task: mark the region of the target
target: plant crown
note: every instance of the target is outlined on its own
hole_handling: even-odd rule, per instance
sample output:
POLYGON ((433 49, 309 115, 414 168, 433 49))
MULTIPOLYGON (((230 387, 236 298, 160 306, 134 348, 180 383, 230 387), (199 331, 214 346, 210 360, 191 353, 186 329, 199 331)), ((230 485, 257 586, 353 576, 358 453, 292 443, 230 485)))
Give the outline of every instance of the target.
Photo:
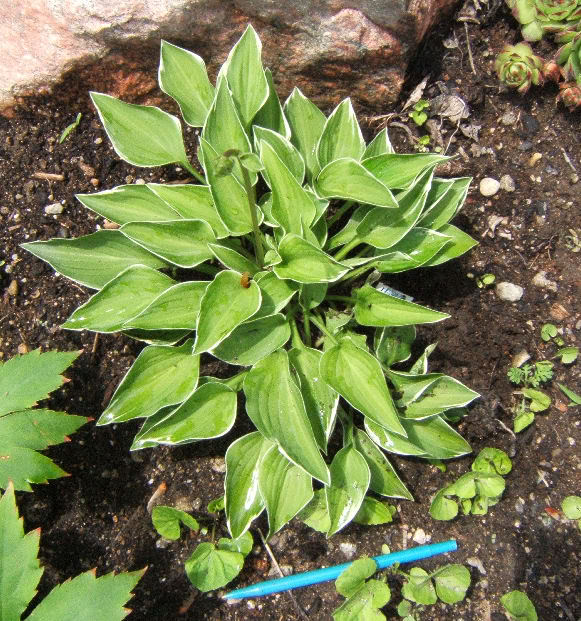
POLYGON ((409 358, 416 324, 439 322, 447 315, 393 295, 357 278, 368 272, 388 274, 439 265, 468 251, 477 242, 449 222, 463 206, 470 178, 445 179, 435 176, 434 167, 450 158, 436 154, 395 154, 385 129, 366 145, 350 100, 345 98, 327 117, 296 88, 281 106, 270 71, 262 67, 260 39, 249 25, 220 70, 215 86, 210 83, 201 57, 162 41, 159 80, 162 90, 177 102, 187 125, 201 128, 197 157, 203 174, 188 161, 179 119, 155 107, 129 104, 104 94, 92 93, 93 101, 117 154, 131 164, 148 167, 175 163, 188 170, 199 183, 127 185, 77 198, 89 209, 120 226, 119 230, 100 230, 83 238, 27 243, 24 248, 51 264, 60 274, 97 291, 63 324, 66 329, 125 334, 147 343, 120 384, 97 424, 104 425, 144 418, 131 449, 180 444, 226 435, 236 422, 237 392, 244 392, 247 413, 257 430, 235 440, 226 451, 225 509, 231 536, 237 540, 264 509, 268 512, 270 536, 308 505, 328 518, 330 536, 355 518, 371 492, 386 497, 412 498, 383 452, 433 459, 451 459, 470 452, 470 445, 448 424, 446 414, 479 396, 452 377, 427 371, 428 349, 407 373, 390 367, 409 358), (200 356, 209 354, 241 370, 228 379, 200 376, 200 356), (344 433, 341 450, 330 452, 330 441, 340 415, 344 433))

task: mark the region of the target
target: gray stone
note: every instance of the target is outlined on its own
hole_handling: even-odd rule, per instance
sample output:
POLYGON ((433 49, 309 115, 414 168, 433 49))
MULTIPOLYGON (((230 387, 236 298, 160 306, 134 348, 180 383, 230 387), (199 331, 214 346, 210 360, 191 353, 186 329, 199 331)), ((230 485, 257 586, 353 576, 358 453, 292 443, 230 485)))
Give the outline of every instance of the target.
POLYGON ((524 289, 518 285, 508 282, 502 282, 497 284, 495 289, 497 297, 502 300, 506 301, 513 302, 519 301, 522 297, 524 293, 524 289))
POLYGON ((4 0, 0 5, 0 32, 4 61, 0 67, 0 109, 8 114, 19 96, 49 91, 68 72, 74 70, 75 87, 80 90, 93 88, 130 100, 143 99, 155 95, 159 45, 162 38, 192 50, 204 58, 212 78, 249 22, 253 24, 262 40, 264 64, 272 70, 283 98, 296 86, 320 105, 329 107, 349 95, 362 104, 382 109, 397 100, 405 76, 407 63, 428 30, 455 6, 454 0, 413 0, 406 2, 367 0, 295 0, 288 2, 269 0, 66 0, 39 0, 35 2, 4 0))
POLYGON ((499 188, 507 192, 514 192, 516 188, 515 181, 510 175, 506 174, 501 177, 500 182, 499 188))

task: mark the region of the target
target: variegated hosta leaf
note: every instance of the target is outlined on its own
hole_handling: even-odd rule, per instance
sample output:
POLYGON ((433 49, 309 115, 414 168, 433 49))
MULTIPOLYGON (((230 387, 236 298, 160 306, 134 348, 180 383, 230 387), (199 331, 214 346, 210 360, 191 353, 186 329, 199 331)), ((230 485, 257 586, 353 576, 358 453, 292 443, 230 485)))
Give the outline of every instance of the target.
POLYGON ((196 387, 199 374, 199 356, 192 354, 192 340, 188 340, 181 347, 149 346, 143 349, 119 385, 110 402, 98 421, 98 425, 120 422, 142 417, 145 418, 153 415, 164 407, 181 403, 187 398, 196 387))
MULTIPOLYGON (((209 224, 214 232, 217 239, 228 237, 229 232, 220 218, 214 204, 209 186, 186 184, 182 185, 149 183, 146 187, 150 189, 154 195, 163 201, 182 218, 190 220, 202 220, 209 224)), ((156 218, 156 220, 171 220, 176 218, 166 217, 168 218, 156 218)), ((133 220, 146 220, 146 218, 133 218, 133 220)))
POLYGON ((147 185, 132 184, 119 186, 113 189, 91 194, 77 194, 76 197, 84 206, 105 218, 120 225, 134 221, 160 221, 177 219, 181 215, 163 200, 157 196, 147 185))
POLYGON ((308 182, 311 182, 319 172, 320 168, 317 158, 316 149, 326 121, 324 114, 307 98, 303 94, 296 86, 284 104, 284 112, 291 128, 291 141, 301 154, 305 162, 308 182))
POLYGON ((73 330, 81 330, 85 329, 106 333, 120 331, 125 323, 140 313, 156 298, 175 283, 171 278, 149 267, 142 265, 134 265, 127 269, 107 284, 84 304, 75 310, 62 327, 73 330))
POLYGON ((185 268, 192 268, 212 258, 212 253, 207 245, 216 240, 212 229, 209 224, 201 220, 175 220, 166 222, 130 222, 123 225, 120 230, 124 235, 154 254, 177 266, 185 268))
POLYGON ((351 158, 355 160, 360 160, 365 150, 365 144, 350 98, 346 98, 338 105, 326 121, 317 148, 317 155, 319 164, 322 169, 328 164, 340 158, 351 158))
POLYGON ((448 376, 444 376, 436 380, 421 397, 405 406, 405 417, 418 420, 442 413, 449 409, 466 406, 480 395, 453 378, 448 376))
POLYGON ((238 245, 231 243, 238 240, 234 239, 221 243, 208 243, 208 247, 215 257, 228 269, 243 273, 247 272, 251 275, 256 274, 260 269, 257 264, 242 253, 242 248, 238 245))
POLYGON ((219 359, 234 365, 251 366, 283 346, 290 337, 290 326, 285 316, 279 313, 256 319, 252 319, 240 325, 212 351, 213 355, 219 359))
POLYGON ((267 67, 264 72, 268 85, 268 98, 253 119, 253 130, 255 133, 257 128, 264 128, 272 130, 289 140, 291 136, 291 131, 290 126, 286 118, 276 91, 276 87, 270 70, 267 67))
POLYGON ((268 539, 277 532, 296 515, 309 503, 313 496, 312 480, 310 475, 287 459, 280 451, 278 446, 274 445, 266 452, 261 461, 259 475, 259 490, 264 501, 268 516, 269 526, 268 539))
POLYGON ((259 431, 268 439, 277 443, 288 458, 315 478, 329 485, 329 472, 320 452, 308 418, 300 391, 290 371, 288 353, 281 348, 259 362, 253 367, 244 380, 247 413, 259 431))
POLYGON ((264 271, 255 275, 254 279, 258 284, 260 288, 262 296, 262 300, 260 310, 252 317, 255 319, 273 314, 278 312, 285 308, 285 307, 299 289, 299 285, 293 281, 280 279, 274 272, 264 271))
POLYGON ((124 325, 124 329, 131 328, 143 330, 179 330, 183 329, 192 330, 196 328, 201 301, 209 283, 205 281, 194 281, 175 284, 167 289, 150 303, 140 314, 131 319, 124 325))
POLYGON ((466 233, 451 224, 446 224, 439 229, 439 232, 450 237, 451 241, 441 250, 437 253, 429 260, 422 265, 426 266, 432 266, 439 265, 463 254, 479 243, 466 233))
POLYGON ((325 489, 330 519, 330 526, 327 536, 331 536, 343 528, 354 518, 362 504, 370 482, 370 470, 364 458, 353 445, 348 445, 336 453, 330 466, 331 482, 325 489))
POLYGON ((387 128, 383 128, 373 139, 367 146, 362 158, 363 160, 380 155, 383 155, 387 153, 394 153, 394 150, 391 144, 387 130, 387 128))
POLYGON ((224 384, 209 382, 196 389, 175 411, 144 433, 140 434, 140 442, 172 445, 184 444, 198 440, 218 437, 227 433, 233 426, 236 418, 237 402, 236 393, 224 384))
POLYGON ((365 285, 356 291, 355 318, 360 325, 373 326, 400 326, 424 323, 432 323, 447 319, 449 315, 442 313, 382 292, 369 285, 365 285))
POLYGON ((362 165, 390 189, 407 189, 421 173, 429 169, 435 168, 438 164, 446 161, 451 158, 437 154, 403 154, 388 153, 362 160, 362 165))
POLYGON ((196 127, 203 126, 214 97, 214 90, 208 78, 205 63, 201 57, 187 50, 162 40, 161 44, 159 72, 158 76, 161 90, 176 100, 185 121, 190 125, 196 127))
POLYGON ((346 338, 324 353, 320 362, 320 369, 322 378, 354 407, 372 420, 390 430, 405 436, 405 430, 401 424, 380 365, 376 358, 354 344, 351 340, 346 338))
POLYGON ((218 274, 208 286, 201 302, 196 329, 197 333, 194 349, 194 353, 200 353, 211 350, 216 347, 240 325, 254 315, 260 307, 261 301, 261 294, 259 286, 252 279, 247 287, 243 286, 240 273, 232 271, 223 271, 218 274))
POLYGON ((421 226, 437 230, 449 222, 458 212, 465 200, 472 178, 459 178, 451 180, 440 180, 435 189, 436 193, 433 197, 431 191, 428 197, 424 211, 419 222, 421 226), (440 188, 438 186, 444 185, 444 191, 441 196, 438 196, 440 188))
MULTIPOLYGON (((257 152, 260 152, 260 145, 261 141, 266 142, 272 148, 288 170, 301 186, 303 182, 305 173, 305 163, 300 153, 289 140, 275 131, 254 125, 254 139, 257 152)), ((272 187, 267 170, 262 173, 268 185, 272 187)))
POLYGON ((412 345, 416 337, 416 330, 414 325, 410 326, 399 326, 378 328, 375 333, 374 344, 375 353, 381 363, 387 367, 398 362, 402 362, 409 359, 412 345))
POLYGON ((376 423, 369 418, 365 416, 365 429, 371 440, 380 447, 388 452, 401 455, 408 456, 426 457, 428 455, 425 450, 417 445, 409 439, 399 434, 389 431, 384 427, 376 423))
POLYGON ((295 234, 290 233, 284 236, 279 245, 278 252, 282 260, 274 266, 274 272, 279 278, 288 279, 307 284, 311 283, 332 282, 337 280, 347 273, 349 268, 338 262, 314 245, 295 234))
POLYGON ((22 244, 23 248, 45 261, 59 273, 78 283, 94 289, 99 289, 131 266, 139 264, 154 268, 167 267, 167 262, 149 252, 126 237, 119 230, 100 230, 95 233, 74 239, 56 239, 22 244))
POLYGON ((251 523, 264 509, 264 501, 259 490, 259 481, 260 463, 265 453, 274 445, 259 432, 254 432, 240 438, 232 443, 226 452, 225 458, 226 466, 225 491, 225 511, 229 530, 233 538, 238 538, 247 530, 251 523))

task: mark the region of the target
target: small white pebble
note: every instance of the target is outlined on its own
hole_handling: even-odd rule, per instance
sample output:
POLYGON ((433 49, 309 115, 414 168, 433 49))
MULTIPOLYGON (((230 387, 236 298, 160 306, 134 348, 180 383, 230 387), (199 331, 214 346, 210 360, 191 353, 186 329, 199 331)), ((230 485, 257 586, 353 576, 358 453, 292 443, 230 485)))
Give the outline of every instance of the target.
POLYGON ((64 209, 63 205, 59 203, 54 203, 44 207, 44 210, 45 214, 50 215, 58 215, 62 213, 64 209))
POLYGON ((346 558, 350 559, 354 557, 356 553, 357 546, 355 544, 348 542, 340 543, 339 548, 340 550, 346 558))
POLYGON ((509 282, 502 282, 497 284, 495 290, 496 294, 500 299, 505 301, 514 302, 519 301, 522 297, 524 293, 524 289, 519 286, 509 282))
POLYGON ((483 196, 488 197, 495 195, 498 191, 500 187, 500 182, 494 178, 486 177, 480 181, 479 188, 480 192, 483 196))
POLYGON ((507 192, 514 192, 516 188, 515 181, 510 175, 506 174, 501 177, 499 188, 507 192))

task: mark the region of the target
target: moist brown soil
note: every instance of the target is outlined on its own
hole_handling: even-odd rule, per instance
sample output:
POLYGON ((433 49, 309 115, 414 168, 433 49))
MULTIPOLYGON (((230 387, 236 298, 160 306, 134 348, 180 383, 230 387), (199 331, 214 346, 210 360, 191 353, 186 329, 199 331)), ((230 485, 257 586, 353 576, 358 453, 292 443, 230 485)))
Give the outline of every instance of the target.
MULTIPOLYGON (((475 177, 465 207, 455 223, 480 241, 480 245, 466 255, 439 268, 420 270, 389 279, 390 284, 421 302, 452 315, 445 323, 420 328, 416 351, 437 340, 430 368, 456 377, 482 395, 458 428, 477 452, 487 445, 504 449, 514 458, 503 499, 483 517, 460 517, 451 522, 433 521, 427 512, 433 493, 469 468, 472 456, 451 462, 446 473, 417 459, 392 459, 415 497, 415 502, 395 502, 398 511, 393 524, 371 527, 351 525, 329 540, 295 520, 273 539, 272 548, 278 562, 296 572, 347 561, 340 544, 354 543, 356 556, 378 554, 386 542, 393 550, 412 545, 418 527, 435 541, 456 537, 460 549, 446 560, 470 565, 472 583, 466 600, 456 606, 427 606, 420 616, 426 621, 503 619, 499 596, 514 588, 528 592, 542 620, 578 619, 581 613, 580 533, 574 523, 550 517, 545 507, 558 509, 564 496, 581 493, 580 409, 567 408, 557 380, 579 393, 581 364, 556 365, 556 378, 547 388, 553 406, 516 438, 504 429, 512 424, 513 388, 505 377, 513 355, 524 349, 536 360, 551 357, 557 348, 540 340, 540 326, 549 320, 561 329, 567 345, 580 345, 581 256, 566 245, 571 228, 581 234, 580 185, 565 157, 581 173, 581 116, 555 104, 555 89, 532 90, 525 98, 501 90, 492 70, 494 56, 504 44, 519 39, 512 19, 501 10, 485 25, 467 25, 476 73, 469 66, 464 25, 455 21, 431 35, 411 67, 408 92, 429 73, 428 96, 439 94, 435 82, 442 81, 470 105, 469 123, 481 126, 477 144, 444 120, 444 143, 453 135, 448 154, 463 148, 468 156, 455 158, 449 174, 475 177), (486 274, 524 287, 524 296, 516 304, 500 300, 492 289, 479 289, 470 275, 486 274), (517 189, 486 199, 477 190, 481 178, 512 176, 517 189), (532 285, 533 276, 542 270, 556 285, 553 290, 532 285), (492 235, 487 232, 492 214, 506 218, 492 235), (475 158, 470 150, 473 143, 493 150, 475 158), (442 41, 455 35, 460 47, 447 48, 442 41), (499 121, 509 111, 517 120, 506 126, 499 121), (528 162, 535 151, 543 156, 532 168, 528 162)), ((203 536, 192 532, 176 542, 165 542, 153 531, 146 504, 161 482, 168 484, 163 503, 191 511, 219 534, 226 534, 223 520, 214 524, 204 507, 223 492, 223 456, 228 444, 250 428, 243 416, 235 429, 220 441, 128 453, 136 425, 97 427, 91 421, 66 443, 47 452, 72 475, 17 496, 27 530, 42 527, 40 555, 45 571, 38 596, 43 596, 56 584, 94 566, 98 573, 148 568, 130 603, 135 621, 165 619, 300 619, 288 593, 227 605, 217 593, 199 594, 189 583, 182 564, 203 536)), ((0 119, 0 145, 2 281, 0 356, 6 359, 16 354, 19 347, 84 351, 67 374, 71 381, 50 399, 49 406, 96 419, 142 346, 124 336, 65 331, 58 327, 90 295, 88 291, 55 274, 50 267, 18 247, 22 242, 91 234, 102 221, 75 201, 74 194, 109 188, 138 179, 163 183, 184 178, 186 173, 174 167, 139 170, 121 161, 111 148, 84 91, 80 92, 73 75, 49 96, 26 100, 13 119, 0 119), (84 114, 80 125, 62 145, 56 139, 79 111, 84 114), (33 178, 35 171, 62 174, 65 181, 49 182, 33 178), (66 200, 62 215, 45 216, 44 206, 66 200), (12 279, 19 283, 16 296, 8 292, 12 279)), ((296 599, 311 619, 328 619, 342 600, 331 583, 295 591, 296 599)), ((234 588, 266 579, 272 566, 255 528, 255 545, 234 588)), ((412 151, 405 132, 394 126, 389 132, 399 151, 412 151)), ((401 580, 391 576, 392 601, 384 611, 394 619, 401 580)), ((223 374, 226 370, 206 359, 203 374, 223 374)), ((440 557, 421 564, 428 570, 444 562, 440 557)), ((359 110, 368 117, 392 112, 359 110)), ((380 121, 369 121, 368 138, 380 121)))

